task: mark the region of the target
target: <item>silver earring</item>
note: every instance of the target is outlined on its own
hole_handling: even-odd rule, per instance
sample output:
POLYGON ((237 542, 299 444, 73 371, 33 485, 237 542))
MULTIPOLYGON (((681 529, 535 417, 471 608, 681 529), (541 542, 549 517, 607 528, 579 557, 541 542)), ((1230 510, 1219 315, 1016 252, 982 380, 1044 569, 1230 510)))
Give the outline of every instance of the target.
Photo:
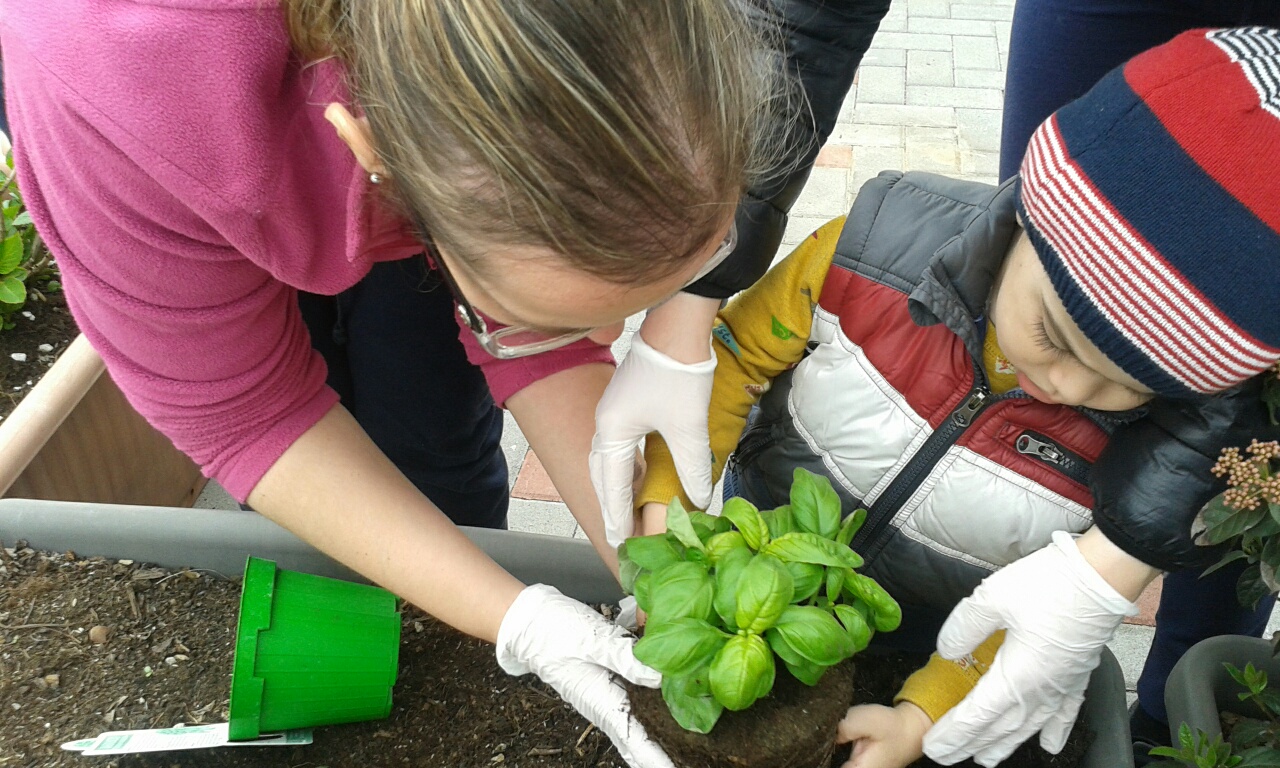
POLYGON ((369 182, 374 185, 379 185, 382 181, 382 177, 377 173, 369 173, 369 182))

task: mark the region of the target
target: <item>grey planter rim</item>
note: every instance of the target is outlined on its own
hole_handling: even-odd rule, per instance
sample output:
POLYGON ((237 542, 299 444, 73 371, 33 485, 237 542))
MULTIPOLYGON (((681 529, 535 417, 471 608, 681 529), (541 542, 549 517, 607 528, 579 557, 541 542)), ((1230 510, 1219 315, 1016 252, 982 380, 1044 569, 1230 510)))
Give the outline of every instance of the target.
MULTIPOLYGON (((249 554, 276 561, 281 568, 358 581, 359 576, 261 515, 250 511, 95 504, 0 498, 0 540, 8 546, 21 539, 37 549, 152 563, 172 568, 187 567, 207 569, 228 576, 240 575, 249 554)), ((623 593, 588 541, 564 537, 463 527, 465 534, 512 574, 526 583, 548 583, 570 596, 589 603, 617 602, 623 593)), ((1115 657, 1105 648, 1102 660, 1092 676, 1083 707, 1096 737, 1081 764, 1082 768, 1133 768, 1123 674, 1115 657)))
MULTIPOLYGON (((23 539, 33 548, 61 552, 71 550, 79 555, 135 560, 172 568, 187 567, 205 569, 227 576, 239 576, 249 555, 275 560, 281 568, 361 582, 361 577, 261 515, 251 511, 98 504, 19 499, 0 499, 0 540, 8 545, 23 539)), ((507 570, 525 583, 547 583, 588 604, 617 602, 622 596, 619 585, 586 540, 529 533, 462 527, 463 532, 507 570)))
POLYGON ((1230 711, 1249 716, 1258 715, 1253 704, 1239 701, 1237 694, 1242 690, 1223 666, 1223 662, 1229 662, 1242 669, 1249 663, 1267 672, 1269 680, 1280 680, 1280 660, 1272 655, 1271 641, 1248 636, 1224 635, 1203 640, 1190 648, 1175 665, 1166 683, 1165 698, 1171 737, 1176 745, 1180 726, 1185 721, 1193 731, 1202 730, 1211 738, 1221 734, 1220 712, 1230 711))

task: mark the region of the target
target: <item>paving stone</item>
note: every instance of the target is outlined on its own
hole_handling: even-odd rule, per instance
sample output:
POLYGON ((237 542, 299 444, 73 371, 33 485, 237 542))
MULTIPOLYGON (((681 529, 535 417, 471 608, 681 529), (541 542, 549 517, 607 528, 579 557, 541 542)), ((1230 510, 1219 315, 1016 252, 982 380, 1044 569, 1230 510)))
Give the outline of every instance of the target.
POLYGON ((906 50, 899 47, 890 47, 883 43, 878 34, 872 48, 867 51, 861 62, 861 66, 906 66, 906 50))
POLYGON ((991 4, 952 3, 950 9, 951 19, 975 19, 999 21, 1008 21, 1011 15, 1011 9, 1006 6, 991 4))
POLYGON ((848 183, 848 171, 844 169, 815 167, 812 172, 804 189, 792 209, 794 215, 801 217, 825 217, 830 218, 845 213, 847 207, 848 183))
POLYGON ((837 124, 828 142, 857 146, 887 146, 894 147, 901 146, 903 141, 903 129, 901 125, 884 125, 851 122, 837 124))
POLYGON ((905 149, 901 147, 855 147, 853 172, 850 181, 850 189, 854 195, 865 181, 875 177, 883 170, 901 171, 905 169, 905 149))
POLYGON ((546 470, 531 449, 527 454, 520 468, 517 478, 511 491, 512 497, 521 499, 554 502, 562 502, 561 498, 546 470))
POLYGON ((906 126, 912 125, 942 127, 952 126, 955 122, 955 111, 953 107, 940 106, 860 104, 855 107, 852 117, 853 124, 872 124, 906 126))
POLYGON ((950 14, 950 0, 907 0, 907 13, 910 18, 931 17, 947 18, 950 14))
POLYGON ((935 51, 919 50, 907 52, 906 84, 913 85, 951 86, 956 84, 953 75, 954 66, 951 51, 935 51))
POLYGON ((906 106, 981 108, 999 109, 1003 106, 1003 94, 1001 90, 988 88, 965 88, 941 86, 909 85, 906 89, 906 106))
POLYGON ((908 31, 908 18, 905 14, 895 15, 891 14, 885 16, 881 21, 878 27, 878 32, 904 32, 908 31))
MULTIPOLYGON (((969 88, 982 88, 1002 90, 1005 86, 1006 74, 1004 70, 978 69, 953 69, 954 86, 969 88)), ((910 77, 910 69, 907 76, 910 77)))
POLYGON ((984 178, 991 183, 996 183, 999 173, 999 152, 967 151, 962 151, 959 153, 961 164, 960 172, 973 176, 984 178))
POLYGON ((953 128, 906 127, 905 132, 905 155, 906 169, 952 175, 961 170, 955 132, 953 128))
POLYGON ((862 66, 859 70, 856 97, 856 103, 903 104, 905 99, 905 82, 906 68, 900 67, 862 66))
POLYGON ((822 148, 815 159, 815 166, 847 169, 852 166, 852 148, 845 143, 834 143, 829 141, 827 145, 822 148))
POLYGON ((984 151, 999 151, 1001 130, 1002 109, 978 109, 956 108, 956 117, 957 133, 961 149, 984 151))
POLYGON ((874 41, 875 45, 890 48, 897 48, 905 50, 952 50, 952 36, 946 35, 915 33, 883 32, 876 35, 874 41))
POLYGON ((982 69, 997 69, 1001 67, 999 47, 994 36, 962 36, 958 35, 952 38, 955 66, 959 68, 982 69))
POLYGON ((782 246, 779 250, 776 260, 780 260, 790 254, 793 249, 808 236, 837 216, 847 214, 848 206, 839 213, 831 216, 790 216, 782 241, 782 246))
POLYGON ((907 32, 918 33, 972 36, 995 36, 995 27, 993 21, 956 19, 955 17, 947 18, 918 17, 914 16, 909 18, 907 32))
POLYGON ((509 530, 528 532, 567 537, 572 536, 577 525, 576 521, 563 503, 535 501, 513 498, 510 502, 508 517, 509 530))

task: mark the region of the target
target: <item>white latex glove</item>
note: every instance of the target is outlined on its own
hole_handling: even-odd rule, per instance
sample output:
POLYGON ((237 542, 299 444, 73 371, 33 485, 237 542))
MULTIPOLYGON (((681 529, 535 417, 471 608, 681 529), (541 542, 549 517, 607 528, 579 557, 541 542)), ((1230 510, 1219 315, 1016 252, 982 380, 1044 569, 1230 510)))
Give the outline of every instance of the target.
POLYGON ((642 726, 632 717, 626 689, 613 678, 615 673, 638 685, 655 688, 660 685, 661 675, 635 659, 632 649, 634 641, 623 628, 611 623, 588 607, 547 585, 536 584, 525 588, 515 600, 500 624, 496 645, 497 661, 509 675, 536 674, 612 740, 622 758, 633 768, 675 768, 670 760, 647 736, 642 726))
POLYGON ((705 362, 683 365, 648 345, 638 333, 633 336, 631 350, 615 372, 596 409, 596 428, 589 459, 591 479, 600 503, 608 545, 615 547, 634 534, 633 485, 636 449, 647 434, 657 431, 664 437, 670 449, 680 481, 696 508, 705 508, 710 502, 713 489, 708 414, 716 361, 714 354, 705 362))
POLYGON ((995 572, 954 609, 940 631, 937 648, 943 658, 962 659, 1001 627, 1008 631, 991 667, 965 699, 938 721, 925 737, 924 753, 934 761, 948 766, 971 756, 981 766, 993 767, 1039 730, 1041 747, 1052 754, 1060 752, 1076 719, 1092 670, 1098 665, 1102 649, 1124 617, 1138 612, 1136 606, 1113 589, 1082 556, 1071 534, 1061 531, 1052 534, 1052 544, 995 572))

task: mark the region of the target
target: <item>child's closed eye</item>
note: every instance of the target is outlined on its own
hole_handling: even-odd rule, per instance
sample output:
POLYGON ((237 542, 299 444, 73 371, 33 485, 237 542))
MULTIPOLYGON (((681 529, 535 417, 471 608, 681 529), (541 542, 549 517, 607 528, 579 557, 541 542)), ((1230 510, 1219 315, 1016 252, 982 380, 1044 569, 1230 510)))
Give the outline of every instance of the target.
POLYGON ((1052 354, 1056 357, 1064 359, 1075 358, 1074 354, 1069 350, 1059 346, 1049 336, 1046 328, 1044 319, 1041 318, 1036 321, 1034 328, 1034 339, 1037 346, 1041 349, 1052 354))

